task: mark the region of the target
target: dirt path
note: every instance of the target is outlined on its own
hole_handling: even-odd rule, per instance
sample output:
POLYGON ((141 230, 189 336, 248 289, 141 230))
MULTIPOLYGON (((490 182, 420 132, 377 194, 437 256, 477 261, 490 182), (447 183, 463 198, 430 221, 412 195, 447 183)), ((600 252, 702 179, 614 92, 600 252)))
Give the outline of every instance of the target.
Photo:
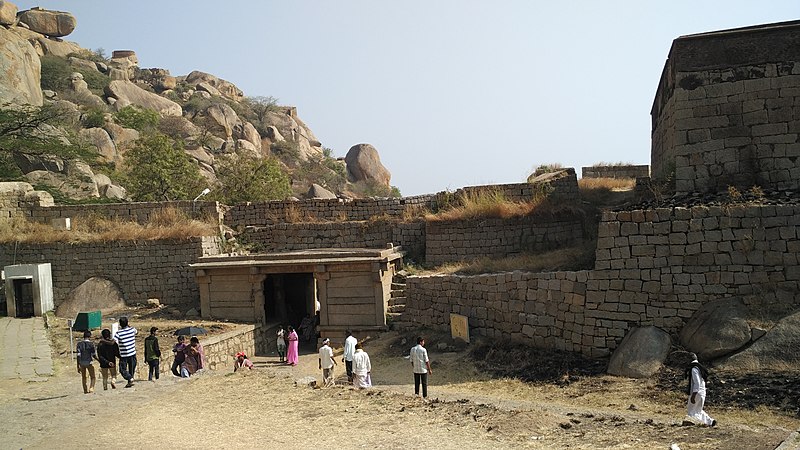
POLYGON ((65 369, 45 383, 3 382, 0 386, 0 440, 2 448, 72 448, 103 445, 96 437, 108 435, 111 446, 126 442, 130 448, 156 448, 188 445, 210 448, 279 447, 292 448, 493 448, 668 448, 674 442, 683 450, 727 448, 772 449, 797 426, 797 421, 769 411, 711 410, 721 425, 715 429, 677 426, 684 413, 681 397, 652 392, 650 383, 606 377, 591 377, 565 386, 524 384, 518 381, 492 379, 480 373, 463 352, 430 354, 435 363, 430 390, 433 400, 426 403, 410 396, 413 390, 408 362, 388 345, 394 340, 391 334, 366 343, 373 362, 376 390, 358 391, 342 386, 322 390, 295 385, 294 380, 310 374, 318 376, 316 354, 303 354, 299 367, 289 368, 259 358, 257 370, 245 373, 206 373, 188 380, 162 378, 158 383, 138 382, 135 388, 82 395, 78 374, 65 369))

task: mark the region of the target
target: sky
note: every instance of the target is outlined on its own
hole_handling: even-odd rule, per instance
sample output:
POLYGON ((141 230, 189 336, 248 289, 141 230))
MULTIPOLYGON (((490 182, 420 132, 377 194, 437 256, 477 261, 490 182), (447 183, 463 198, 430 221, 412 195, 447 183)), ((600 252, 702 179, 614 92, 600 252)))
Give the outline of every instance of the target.
POLYGON ((135 50, 142 68, 165 68, 178 77, 199 69, 235 83, 248 96, 274 96, 284 105, 293 105, 324 146, 342 158, 354 144, 370 143, 378 149, 382 162, 392 174, 391 182, 406 196, 452 190, 471 185, 523 182, 538 165, 556 163, 577 169, 602 162, 650 164, 650 108, 672 40, 682 35, 800 18, 799 1, 694 0, 651 1, 411 0, 396 2, 370 0, 298 0, 184 1, 44 0, 15 2, 22 11, 35 6, 71 12, 77 17, 77 29, 65 38, 89 49, 135 50))

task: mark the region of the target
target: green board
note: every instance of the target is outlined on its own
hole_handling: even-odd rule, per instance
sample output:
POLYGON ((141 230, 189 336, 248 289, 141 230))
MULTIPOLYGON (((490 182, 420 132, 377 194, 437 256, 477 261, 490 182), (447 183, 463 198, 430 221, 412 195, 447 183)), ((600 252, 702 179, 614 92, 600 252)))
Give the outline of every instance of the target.
POLYGON ((100 310, 95 311, 87 312, 79 312, 76 318, 73 326, 73 330, 80 331, 85 331, 90 330, 97 329, 101 327, 102 315, 100 310))

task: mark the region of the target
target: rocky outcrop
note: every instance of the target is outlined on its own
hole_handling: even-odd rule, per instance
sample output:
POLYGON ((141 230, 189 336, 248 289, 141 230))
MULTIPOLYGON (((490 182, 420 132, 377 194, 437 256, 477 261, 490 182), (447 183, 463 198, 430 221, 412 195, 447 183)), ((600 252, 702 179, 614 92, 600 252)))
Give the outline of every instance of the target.
POLYGON ((107 131, 101 128, 90 128, 88 129, 83 129, 79 132, 80 136, 86 140, 96 148, 100 156, 107 162, 119 162, 120 158, 115 144, 107 131))
POLYGON ((222 137, 228 139, 233 138, 235 130, 242 130, 243 124, 241 120, 233 109, 226 104, 215 104, 210 106, 205 110, 204 114, 209 120, 209 129, 213 132, 218 133, 222 133, 222 137))
POLYGON ((107 106, 103 99, 91 92, 83 76, 80 72, 73 72, 70 77, 70 87, 71 93, 68 98, 75 103, 86 107, 93 108, 103 109, 107 106))
POLYGON ((0 0, 0 25, 10 26, 16 24, 18 9, 16 5, 10 2, 0 0))
POLYGON ((43 105, 43 97, 40 85, 41 75, 41 67, 39 57, 33 46, 25 39, 1 26, 0 28, 0 78, 0 103, 28 104, 39 106, 43 105))
POLYGON ((165 69, 155 68, 148 69, 140 69, 136 75, 136 83, 143 83, 149 86, 155 91, 160 93, 164 91, 174 89, 177 85, 177 81, 175 77, 170 75, 169 71, 165 69))
POLYGON ((615 375, 636 378, 645 378, 654 375, 661 367, 669 353, 671 343, 671 339, 668 333, 656 327, 649 326, 634 329, 625 336, 619 346, 614 352, 609 362, 608 373, 615 375))
POLYGON ((213 75, 199 71, 194 71, 186 76, 185 81, 189 84, 199 88, 199 84, 206 83, 206 86, 210 86, 221 95, 229 99, 236 101, 240 101, 244 96, 243 92, 231 82, 219 78, 213 75))
POLYGON ((138 58, 133 50, 116 50, 112 52, 112 57, 108 64, 109 70, 109 75, 112 80, 116 80, 129 81, 134 79, 138 65, 138 58))
POLYGON ((368 181, 374 181, 381 185, 389 187, 390 183, 391 175, 387 169, 381 164, 379 155, 377 149, 369 144, 358 144, 350 148, 345 158, 349 180, 353 182, 368 181))
POLYGON ((682 329, 679 335, 681 344, 687 349, 697 354, 701 360, 712 360, 730 354, 746 345, 751 339, 752 335, 750 326, 746 319, 748 310, 740 298, 729 298, 716 300, 706 303, 693 315, 682 329))
POLYGON ((800 354, 797 350, 800 346, 800 312, 797 312, 781 320, 763 336, 746 349, 732 356, 720 365, 721 368, 751 372, 761 370, 784 370, 789 367, 796 367, 800 361, 800 354))
POLYGON ((182 110, 181 106, 174 102, 139 87, 133 82, 122 80, 115 80, 110 82, 108 86, 105 90, 106 96, 116 99, 115 108, 118 110, 126 106, 131 105, 154 110, 158 112, 163 116, 178 116, 182 115, 182 110))
POLYGON ((125 128, 115 123, 108 121, 103 127, 113 141, 119 155, 121 156, 134 145, 135 141, 140 138, 140 133, 134 129, 125 128))
POLYGON ((306 198, 311 199, 337 199, 336 195, 321 186, 317 184, 313 184, 309 190, 306 195, 306 198))
POLYGON ((80 285, 71 291, 59 305, 56 310, 57 317, 74 318, 80 311, 92 311, 99 310, 104 313, 118 310, 125 307, 125 302, 123 294, 119 287, 112 281, 104 278, 96 277, 91 277, 80 285))
POLYGON ((71 198, 75 199, 98 198, 100 195, 94 178, 94 174, 88 165, 79 161, 70 161, 66 163, 64 172, 33 171, 25 175, 26 179, 33 185, 40 184, 45 184, 56 188, 71 198))
POLYGON ((300 159, 304 161, 321 156, 322 152, 321 144, 314 135, 310 128, 297 117, 295 108, 291 107, 278 107, 276 111, 268 111, 265 121, 270 126, 275 128, 278 132, 276 140, 272 140, 272 143, 285 139, 296 143, 300 159), (284 139, 277 138, 279 136, 284 139))
POLYGON ((76 18, 71 13, 58 11, 54 11, 34 8, 30 10, 24 11, 18 14, 17 18, 19 22, 26 24, 32 31, 53 37, 61 37, 66 36, 73 32, 77 24, 76 18))

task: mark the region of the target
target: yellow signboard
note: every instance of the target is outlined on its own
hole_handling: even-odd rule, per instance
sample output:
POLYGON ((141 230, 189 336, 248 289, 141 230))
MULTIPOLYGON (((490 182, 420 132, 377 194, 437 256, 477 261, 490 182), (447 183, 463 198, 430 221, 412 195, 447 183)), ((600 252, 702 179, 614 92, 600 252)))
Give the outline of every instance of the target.
POLYGON ((468 321, 468 317, 461 315, 452 313, 450 314, 451 330, 451 334, 453 338, 458 338, 463 340, 469 343, 470 339, 468 321))

